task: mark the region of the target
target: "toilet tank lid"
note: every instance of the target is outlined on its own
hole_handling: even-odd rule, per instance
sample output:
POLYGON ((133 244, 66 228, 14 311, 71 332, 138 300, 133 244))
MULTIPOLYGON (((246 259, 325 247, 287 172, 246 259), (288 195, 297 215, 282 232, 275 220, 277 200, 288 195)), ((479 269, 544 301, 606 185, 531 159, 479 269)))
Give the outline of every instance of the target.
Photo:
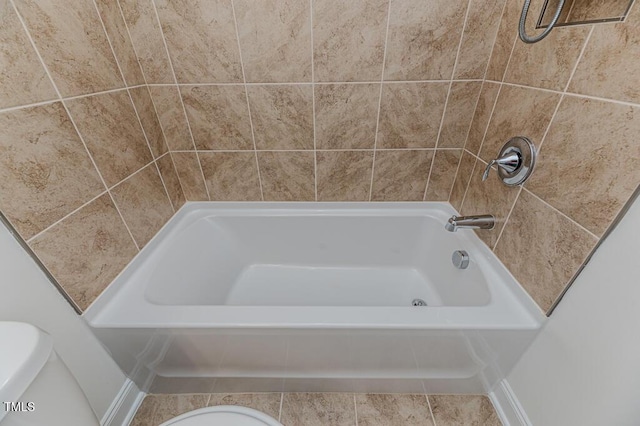
MULTIPOLYGON (((18 402, 20 397, 33 381, 48 360, 53 348, 53 341, 50 336, 38 328, 30 324, 19 322, 0 321, 0 402, 18 402)), ((5 408, 0 406, 0 422, 6 413, 5 408)))

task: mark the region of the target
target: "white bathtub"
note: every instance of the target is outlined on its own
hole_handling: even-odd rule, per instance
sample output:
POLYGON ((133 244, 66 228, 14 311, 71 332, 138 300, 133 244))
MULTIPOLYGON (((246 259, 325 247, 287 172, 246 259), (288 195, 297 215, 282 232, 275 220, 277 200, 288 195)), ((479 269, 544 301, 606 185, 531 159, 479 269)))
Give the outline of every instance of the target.
POLYGON ((488 392, 506 374, 536 334, 544 320, 542 313, 485 245, 470 231, 446 232, 443 224, 455 211, 446 203, 187 203, 83 315, 120 365, 143 389, 156 392, 303 391, 350 391, 455 393, 488 392), (472 261, 466 270, 455 269, 451 261, 453 250, 467 250, 472 261), (428 306, 412 307, 413 299, 423 299, 428 306))

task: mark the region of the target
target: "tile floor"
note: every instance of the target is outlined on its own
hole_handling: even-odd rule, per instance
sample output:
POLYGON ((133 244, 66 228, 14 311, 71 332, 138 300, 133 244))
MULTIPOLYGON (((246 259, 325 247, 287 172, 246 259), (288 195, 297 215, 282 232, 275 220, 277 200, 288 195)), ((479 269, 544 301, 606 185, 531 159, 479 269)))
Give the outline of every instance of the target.
POLYGON ((182 413, 199 408, 216 405, 242 405, 259 410, 279 420, 284 426, 467 426, 501 426, 500 421, 489 399, 481 395, 443 395, 429 396, 417 394, 362 394, 340 393, 248 393, 244 394, 207 394, 147 395, 137 413, 129 426, 156 426, 165 421, 182 413))

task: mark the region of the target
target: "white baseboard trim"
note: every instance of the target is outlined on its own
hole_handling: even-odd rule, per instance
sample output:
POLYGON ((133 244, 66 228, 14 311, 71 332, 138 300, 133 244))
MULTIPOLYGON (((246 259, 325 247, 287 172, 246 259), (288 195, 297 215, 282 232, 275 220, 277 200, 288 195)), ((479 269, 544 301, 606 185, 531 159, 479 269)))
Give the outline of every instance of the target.
POLYGON ((500 382, 493 391, 488 394, 504 426, 532 426, 523 408, 506 379, 500 382))
POLYGON ((133 381, 127 379, 100 422, 101 426, 128 426, 140 405, 146 394, 140 391, 133 381))

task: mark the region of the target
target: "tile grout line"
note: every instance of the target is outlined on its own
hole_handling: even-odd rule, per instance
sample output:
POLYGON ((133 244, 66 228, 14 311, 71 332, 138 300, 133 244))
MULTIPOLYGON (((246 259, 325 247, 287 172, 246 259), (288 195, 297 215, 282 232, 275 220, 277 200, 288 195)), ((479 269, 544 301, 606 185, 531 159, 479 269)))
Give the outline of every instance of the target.
POLYGON ((503 225, 494 244, 489 249, 494 252, 498 245, 505 230, 517 203, 522 192, 524 187, 520 184, 518 192, 506 217, 505 218, 503 225))
MULTIPOLYGON (((128 96, 144 138, 151 157, 154 161, 157 159, 152 149, 149 137, 146 130, 143 125, 136 105, 131 94, 131 89, 128 88, 128 84, 121 65, 118 59, 114 48, 108 33, 99 9, 95 0, 92 1, 97 14, 113 56, 115 60, 117 67, 127 91, 128 96)), ((175 214, 176 211, 161 173, 156 162, 155 167, 165 192, 173 211, 175 214)))
POLYGON ((499 33, 500 33, 500 28, 502 20, 506 12, 506 6, 509 0, 505 0, 500 16, 493 41, 491 51, 489 54, 489 58, 486 65, 485 70, 483 74, 483 85, 487 80, 487 76, 490 64, 494 54, 499 33))
MULTIPOLYGON (((286 85, 291 86, 320 85, 358 85, 377 84, 381 81, 374 81, 364 80, 362 81, 319 81, 313 82, 309 81, 295 82, 247 82, 246 86, 281 86, 286 85)), ((428 83, 448 83, 451 79, 433 79, 431 80, 384 80, 385 83, 392 84, 428 83)), ((237 82, 230 82, 226 83, 220 82, 213 83, 203 82, 201 83, 178 83, 179 86, 238 86, 243 85, 243 83, 237 82)), ((454 82, 483 82, 483 79, 453 79, 454 82)), ((150 83, 149 86, 153 87, 174 86, 171 83, 150 83)))
POLYGON ((317 169, 317 151, 316 128, 316 116, 315 93, 315 62, 314 58, 313 15, 313 0, 310 0, 310 33, 311 55, 311 78, 312 100, 312 115, 313 137, 313 149, 314 171, 314 193, 315 201, 318 202, 318 192, 317 169))
POLYGON ((354 410, 355 416, 355 426, 358 426, 358 415, 357 406, 356 393, 353 393, 354 410))
POLYGON ((152 6, 154 11, 160 34, 165 50, 174 82, 174 85, 177 89, 180 102, 187 125, 192 141, 194 147, 205 189, 208 198, 211 200, 211 198, 201 162, 198 153, 189 119, 186 110, 181 91, 180 91, 173 63, 164 34, 164 33, 155 2, 155 0, 150 0, 152 6))
POLYGON ((282 413, 284 397, 284 392, 281 392, 280 403, 279 410, 278 421, 281 421, 282 417, 282 413))
POLYGON ((431 417, 432 423, 433 421, 433 426, 437 426, 436 424, 435 417, 433 411, 428 394, 425 393, 425 396, 429 410, 431 417))
MULTIPOLYGON (((378 148, 377 151, 436 151, 436 148, 378 148)), ((351 149, 318 149, 319 152, 349 152, 353 151, 366 152, 372 152, 373 148, 355 148, 351 149)), ((311 149, 258 149, 257 152, 311 152, 311 149)), ((243 153, 251 152, 251 149, 240 150, 218 149, 201 149, 196 151, 201 153, 208 152, 214 153, 217 152, 236 152, 243 153)), ((461 151, 465 148, 438 148, 437 151, 461 151)), ((171 153, 193 153, 195 150, 175 150, 171 153)))
POLYGON ((386 25, 383 54, 381 72, 379 96, 377 110, 377 114, 372 160, 372 165, 369 196, 368 201, 372 201, 375 167, 376 154, 379 129, 381 109, 384 81, 384 75, 386 64, 386 60, 391 14, 391 9, 393 0, 388 0, 387 20, 386 25))
POLYGON ((249 122, 252 136, 253 148, 258 176, 261 201, 264 201, 263 186, 261 176, 254 130, 250 105, 246 80, 246 77, 239 37, 239 32, 235 10, 234 1, 231 0, 231 6, 237 42, 243 81, 243 85, 247 104, 247 108, 249 115, 249 122))
MULTIPOLYGON (((138 52, 131 36, 131 31, 129 30, 129 26, 122 10, 122 5, 120 4, 120 0, 116 0, 116 4, 120 13, 124 27, 127 31, 127 35, 131 44, 131 48, 136 59, 136 62, 140 71, 140 75, 142 75, 143 85, 139 85, 133 88, 143 87, 141 86, 147 87, 147 91, 151 100, 151 104, 158 120, 158 124, 160 125, 160 131, 162 132, 162 136, 167 147, 167 153, 171 153, 171 149, 168 142, 167 136, 162 125, 156 104, 151 95, 151 90, 149 87, 149 83, 147 80, 147 76, 140 62, 138 52)), ((171 163, 182 192, 182 195, 186 201, 186 197, 182 181, 178 175, 178 169, 172 155, 170 155, 171 163)), ((173 208, 174 213, 179 210, 173 205, 173 201, 169 195, 169 201, 171 201, 171 205, 173 208)), ((164 178, 162 178, 162 173, 160 173, 160 169, 158 167, 158 172, 164 185, 164 178)), ((177 95, 180 96, 179 90, 177 95)), ((163 157, 161 155, 158 159, 163 157)), ((165 184, 165 190, 167 189, 165 184)), ((125 82, 126 85, 126 79, 125 82)))
POLYGON ((11 3, 35 52, 43 67, 60 101, 84 148, 97 174, 110 198, 137 250, 141 251, 127 224, 110 191, 87 146, 85 141, 78 128, 66 104, 62 99, 62 95, 38 49, 34 41, 22 16, 19 12, 13 0, 10 0, 11 3))
MULTIPOLYGON (((137 64, 144 82, 144 85, 139 85, 133 88, 145 86, 148 92, 164 139, 169 153, 171 152, 164 128, 160 119, 160 115, 158 114, 157 107, 153 98, 144 69, 139 59, 139 56, 123 11, 119 0, 115 0, 126 30, 137 64)), ((175 174, 185 199, 186 201, 186 193, 182 181, 179 177, 173 156, 170 155, 171 162, 174 168, 175 174)), ((178 211, 177 210, 174 205, 174 211, 178 211)), ((172 207, 174 202, 171 199, 172 207)), ((179 89, 178 91, 178 96, 180 96, 179 89)))
MULTIPOLYGON (((453 80, 460 57, 460 52, 464 38, 464 31, 467 26, 468 19, 471 6, 471 0, 468 0, 459 41, 456 52, 456 55, 452 69, 449 84, 439 128, 435 144, 435 149, 437 150, 444 125, 444 121, 446 116, 450 97, 452 92, 453 80)), ((436 150, 431 160, 431 164, 426 181, 422 201, 426 200, 427 193, 437 154, 436 150)), ((454 184, 455 182, 455 175, 454 177, 454 184)))

